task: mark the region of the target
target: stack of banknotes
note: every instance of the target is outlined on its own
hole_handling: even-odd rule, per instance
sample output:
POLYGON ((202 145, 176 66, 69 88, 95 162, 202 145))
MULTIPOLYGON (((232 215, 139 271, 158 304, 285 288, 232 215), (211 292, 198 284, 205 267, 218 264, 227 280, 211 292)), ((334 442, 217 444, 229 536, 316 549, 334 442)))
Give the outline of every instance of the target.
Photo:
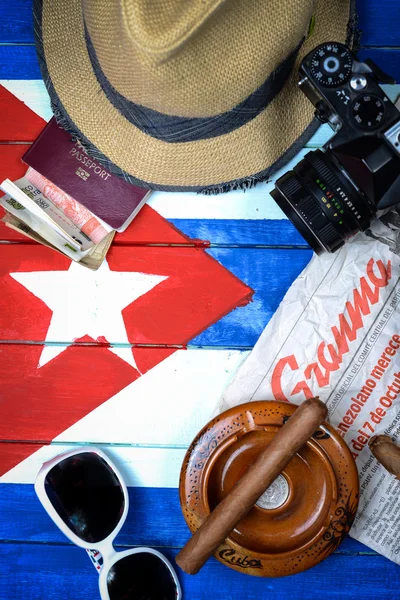
POLYGON ((105 257, 115 234, 115 230, 66 193, 33 169, 29 167, 24 177, 14 182, 7 179, 0 184, 0 188, 5 194, 0 200, 0 204, 5 210, 5 216, 1 219, 8 227, 12 228, 36 241, 56 250, 73 260, 93 270, 98 269, 105 257))

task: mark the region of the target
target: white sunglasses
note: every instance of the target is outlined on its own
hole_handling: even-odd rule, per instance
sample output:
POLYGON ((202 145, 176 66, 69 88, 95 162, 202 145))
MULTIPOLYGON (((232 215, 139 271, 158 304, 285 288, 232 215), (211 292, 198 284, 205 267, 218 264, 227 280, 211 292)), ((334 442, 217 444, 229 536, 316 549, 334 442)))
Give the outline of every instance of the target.
POLYGON ((36 478, 35 485, 36 494, 49 515, 62 532, 75 544, 87 551, 95 567, 100 574, 99 581, 101 600, 181 600, 182 596, 181 588, 175 572, 169 561, 158 551, 145 547, 140 547, 117 553, 113 547, 113 542, 125 521, 128 512, 129 502, 127 488, 118 469, 101 450, 93 447, 86 447, 63 453, 44 463, 36 478))

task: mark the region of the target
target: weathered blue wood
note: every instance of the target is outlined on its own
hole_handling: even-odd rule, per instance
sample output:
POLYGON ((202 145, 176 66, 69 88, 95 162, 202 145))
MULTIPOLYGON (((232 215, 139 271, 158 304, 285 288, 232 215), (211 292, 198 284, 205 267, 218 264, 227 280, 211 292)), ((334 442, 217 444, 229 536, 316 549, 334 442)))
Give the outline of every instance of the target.
POLYGON ((33 33, 32 0, 13 0, 9 1, 5 0, 0 3, 0 12, 1 16, 0 25, 0 39, 1 43, 33 43, 34 39, 33 33))
MULTIPOLYGON (((0 45, 0 79, 16 79, 27 80, 42 79, 41 74, 34 46, 32 45, 0 45)), ((2 13, 0 7, 0 16, 2 13)))
MULTIPOLYGON (((398 0, 384 0, 384 2, 377 0, 357 0, 356 4, 359 17, 359 26, 363 33, 362 42, 364 46, 400 46, 400 32, 398 27, 400 19, 400 5, 398 0)), ((33 27, 31 6, 33 0, 14 0, 7 2, 3 2, 1 8, 2 19, 0 23, 0 38, 3 43, 33 43, 33 27)))
MULTIPOLYGON (((252 577, 229 569, 211 558, 197 575, 191 577, 177 568, 185 600, 276 600, 284 598, 299 600, 320 600, 324 598, 340 600, 352 600, 361 597, 365 600, 393 600, 398 598, 397 583, 399 571, 397 566, 381 556, 361 556, 351 557, 335 554, 310 570, 293 576, 267 579, 252 577)), ((66 546, 10 543, 0 545, 1 584, 0 589, 0 600, 94 600, 99 597, 97 575, 84 551, 76 547, 66 546)), ((178 550, 160 548, 162 552, 173 562, 178 550)))
POLYGON ((362 36, 361 41, 364 46, 381 46, 388 47, 395 46, 400 47, 400 31, 399 27, 400 19, 400 3, 396 0, 357 0, 357 9, 359 17, 359 27, 362 31, 362 36))
MULTIPOLYGON (((130 502, 128 517, 116 540, 116 547, 121 548, 142 545, 173 547, 183 547, 189 536, 189 531, 183 518, 179 502, 178 489, 168 488, 158 488, 128 487, 130 502)), ((44 510, 35 493, 33 485, 23 484, 0 484, 0 542, 18 542, 64 544, 70 543, 52 521, 44 510)), ((376 553, 348 536, 338 549, 337 553, 350 556, 361 555, 372 555, 376 553)))

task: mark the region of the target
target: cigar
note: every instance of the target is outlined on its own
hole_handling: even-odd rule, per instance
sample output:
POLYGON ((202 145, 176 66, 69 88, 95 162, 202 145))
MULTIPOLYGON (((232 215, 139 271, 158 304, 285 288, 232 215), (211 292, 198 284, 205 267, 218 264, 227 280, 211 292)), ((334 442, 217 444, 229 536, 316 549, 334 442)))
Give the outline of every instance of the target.
POLYGON ((239 522, 251 509, 259 498, 288 464, 292 458, 315 432, 327 416, 327 407, 317 398, 312 398, 302 403, 278 432, 267 447, 262 451, 244 475, 234 486, 224 499, 220 502, 186 544, 176 557, 176 563, 186 572, 190 574, 196 574, 208 559, 229 535, 239 522))
POLYGON ((372 453, 384 467, 388 471, 399 479, 400 479, 400 447, 396 445, 388 435, 375 435, 369 441, 369 447, 372 453))

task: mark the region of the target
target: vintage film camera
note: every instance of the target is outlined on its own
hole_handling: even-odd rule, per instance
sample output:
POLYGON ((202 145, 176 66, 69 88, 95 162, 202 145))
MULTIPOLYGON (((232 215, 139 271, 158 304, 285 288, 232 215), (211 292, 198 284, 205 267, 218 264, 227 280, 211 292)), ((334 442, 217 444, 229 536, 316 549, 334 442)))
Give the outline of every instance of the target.
POLYGON ((378 84, 395 82, 370 60, 361 63, 348 48, 339 43, 331 42, 319 46, 306 56, 299 70, 299 86, 316 108, 316 115, 322 123, 328 123, 336 133, 321 150, 311 151, 295 167, 277 180, 271 195, 316 253, 333 252, 342 246, 346 240, 356 233, 367 229, 378 211, 382 211, 400 202, 400 113, 378 84))

